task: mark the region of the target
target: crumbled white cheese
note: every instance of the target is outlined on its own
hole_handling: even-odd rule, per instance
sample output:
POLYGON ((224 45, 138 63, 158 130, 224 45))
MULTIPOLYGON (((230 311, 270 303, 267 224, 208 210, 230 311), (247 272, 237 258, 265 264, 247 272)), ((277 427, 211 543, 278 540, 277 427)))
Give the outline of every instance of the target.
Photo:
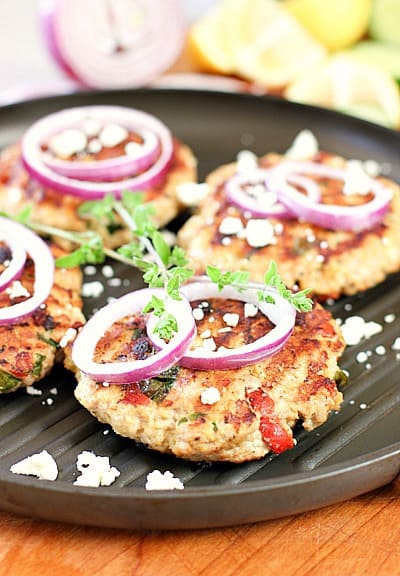
POLYGON ((219 390, 215 387, 211 386, 202 391, 200 398, 202 403, 206 405, 212 405, 216 403, 220 400, 221 396, 219 390))
POLYGON ((247 222, 246 229, 246 238, 247 242, 251 247, 258 248, 264 247, 275 242, 276 240, 274 234, 274 228, 270 222, 266 219, 251 219, 247 222))
POLYGON ((367 408, 367 404, 365 403, 361 403, 359 406, 359 407, 361 410, 365 410, 367 408))
POLYGON ((245 173, 252 172, 258 169, 258 159, 256 155, 252 152, 248 150, 242 150, 237 154, 236 165, 236 171, 239 173, 245 173))
POLYGON ((254 317, 257 315, 258 311, 258 307, 255 305, 251 303, 246 302, 244 305, 244 314, 246 318, 249 318, 254 317))
POLYGON ((27 394, 33 396, 41 396, 43 392, 42 390, 38 389, 33 386, 27 386, 26 389, 27 394))
POLYGON ((238 325, 240 317, 239 318, 239 314, 235 313, 225 313, 223 316, 223 320, 228 326, 235 327, 238 325))
POLYGON ((226 327, 221 328, 216 331, 219 333, 227 333, 232 332, 232 330, 230 326, 226 326, 226 327))
POLYGON ((391 346, 392 350, 396 351, 400 351, 400 337, 397 337, 391 346))
POLYGON ((394 322, 396 318, 396 315, 393 313, 389 313, 384 316, 384 322, 388 324, 390 324, 394 322))
POLYGON ((96 136, 100 131, 101 130, 101 126, 100 122, 99 122, 93 118, 89 117, 88 117, 83 120, 82 125, 82 129, 85 133, 87 136, 92 137, 96 136))
POLYGON ((52 388, 48 391, 53 395, 58 395, 58 389, 55 387, 52 388))
POLYGON ((207 183, 183 182, 176 187, 177 198, 183 205, 191 207, 196 206, 201 202, 209 195, 210 191, 210 187, 207 183))
POLYGON ((204 317, 204 313, 202 309, 200 308, 195 308, 192 310, 192 314, 195 320, 199 321, 203 319, 204 317))
POLYGON ((61 348, 65 348, 67 345, 75 340, 77 334, 77 330, 71 327, 69 328, 68 328, 63 336, 60 341, 59 344, 61 348))
POLYGON ((91 154, 97 154, 102 150, 102 146, 101 142, 97 139, 92 139, 87 145, 87 151, 91 154))
POLYGON ((205 339, 207 339, 211 337, 211 331, 210 329, 206 329, 200 334, 200 338, 205 339))
POLYGON ((225 235, 234 235, 239 233, 243 228, 243 224, 240 218, 236 217, 226 216, 221 222, 219 228, 219 233, 225 235))
POLYGON ((42 452, 34 454, 14 464, 10 467, 10 471, 15 474, 28 475, 36 476, 40 479, 51 480, 55 480, 58 475, 58 470, 57 465, 54 459, 46 450, 42 450, 42 452))
POLYGON ((122 279, 118 277, 112 277, 114 278, 109 278, 107 282, 108 286, 113 287, 117 287, 121 286, 122 282, 122 279))
POLYGON ((345 174, 344 175, 343 194, 347 195, 356 194, 365 195, 369 193, 371 189, 371 182, 370 178, 364 169, 361 161, 357 160, 349 160, 346 164, 345 174))
POLYGON ((104 291, 104 286, 101 282, 97 281, 93 281, 91 282, 87 282, 82 285, 82 289, 81 293, 83 297, 91 297, 95 298, 100 296, 104 291))
POLYGON ((159 490, 165 490, 184 489, 184 485, 179 478, 175 477, 170 471, 166 471, 162 474, 159 470, 155 470, 150 473, 147 476, 145 487, 146 491, 159 490))
POLYGON ((372 321, 365 321, 362 317, 354 315, 348 318, 345 321, 341 326, 342 334, 347 345, 350 346, 359 344, 362 339, 367 339, 374 335, 378 334, 382 331, 382 327, 379 323, 372 321))
POLYGON ((381 166, 376 160, 370 159, 365 161, 364 160, 363 165, 364 169, 369 176, 373 178, 377 177, 381 172, 381 166))
POLYGON ((86 265, 83 270, 85 275, 92 276, 96 274, 97 270, 96 266, 92 265, 86 265))
POLYGON ((117 124, 111 123, 105 126, 101 131, 98 137, 102 145, 102 146, 110 148, 114 147, 126 140, 129 135, 128 131, 123 127, 117 124))
POLYGON ((375 349, 375 353, 380 356, 384 356, 386 354, 386 350, 385 346, 382 345, 378 345, 375 349))
POLYGON ((288 150, 286 151, 285 156, 292 159, 304 159, 311 158, 317 154, 319 150, 319 145, 318 141, 314 135, 310 130, 305 129, 301 131, 297 134, 288 150))
POLYGON ((28 290, 23 286, 21 282, 17 280, 18 281, 13 281, 11 285, 7 288, 6 287, 6 292, 12 300, 21 297, 26 297, 26 298, 30 297, 30 294, 28 290))
POLYGON ((203 339, 202 346, 202 348, 204 348, 207 350, 211 351, 215 351, 216 349, 216 344, 214 338, 210 337, 211 338, 207 338, 203 339))
POLYGON ((23 192, 21 188, 16 186, 11 186, 7 188, 7 193, 8 201, 11 203, 17 203, 21 201, 23 196, 23 192))
POLYGON ((101 271, 103 276, 107 278, 112 278, 114 275, 114 270, 112 266, 108 265, 104 265, 101 271))
POLYGON ((142 144, 138 142, 131 141, 126 144, 124 148, 124 151, 126 155, 131 157, 134 158, 140 153, 141 153, 142 148, 142 144))
POLYGON ((108 457, 97 456, 92 452, 88 451, 84 451, 77 456, 77 470, 81 473, 74 482, 74 485, 90 487, 108 486, 111 485, 120 474, 118 469, 110 466, 110 462, 108 457))
POLYGON ((231 245, 232 241, 232 239, 228 236, 221 238, 221 244, 225 246, 227 246, 231 245))
POLYGON ((54 136, 49 140, 48 147, 53 154, 57 157, 64 159, 71 157, 73 155, 83 151, 86 147, 87 143, 87 138, 84 132, 78 129, 73 128, 67 129, 54 136))

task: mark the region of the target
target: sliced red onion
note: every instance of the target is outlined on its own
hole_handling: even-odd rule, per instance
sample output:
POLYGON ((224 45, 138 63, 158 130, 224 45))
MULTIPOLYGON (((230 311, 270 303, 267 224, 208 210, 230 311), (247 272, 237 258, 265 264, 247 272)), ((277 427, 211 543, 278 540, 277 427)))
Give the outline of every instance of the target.
POLYGON ((232 287, 226 287, 220 292, 214 283, 195 282, 185 285, 181 290, 182 294, 190 301, 197 300, 205 300, 212 298, 232 299, 254 304, 275 324, 274 328, 265 335, 253 342, 233 349, 224 349, 213 352, 202 348, 187 350, 179 360, 180 365, 189 368, 203 370, 221 370, 238 368, 258 362, 278 352, 284 345, 293 331, 296 315, 294 307, 277 293, 275 289, 269 287, 265 292, 273 298, 275 303, 258 302, 257 291, 253 289, 249 290, 239 291, 232 287))
MULTIPOLYGON (((263 169, 260 168, 255 170, 247 172, 237 173, 225 183, 225 189, 227 196, 231 203, 237 206, 241 209, 249 212, 254 216, 264 218, 270 217, 287 219, 295 217, 295 214, 279 201, 277 194, 269 187, 269 180, 277 168, 263 169), (246 186, 255 186, 261 184, 265 189, 264 206, 261 199, 251 195, 243 189, 246 186)), ((318 187, 315 182, 295 174, 290 176, 290 181, 295 184, 304 188, 309 197, 317 202, 321 196, 318 187)))
POLYGON ((168 299, 166 303, 167 310, 174 315, 178 323, 178 331, 168 343, 163 342, 163 347, 159 351, 143 360, 101 363, 93 360, 94 353, 99 340, 113 323, 128 315, 140 313, 148 303, 153 295, 161 298, 165 298, 165 292, 161 289, 152 289, 148 288, 129 293, 114 301, 101 309, 93 316, 89 320, 79 333, 73 345, 72 356, 73 361, 82 372, 97 381, 104 381, 117 384, 131 383, 156 376, 177 363, 190 344, 196 333, 196 329, 189 302, 183 298, 179 301, 168 299))
POLYGON ((341 168, 335 168, 322 164, 304 162, 284 162, 276 169, 269 182, 270 186, 275 192, 282 203, 299 218, 316 225, 327 229, 359 231, 370 228, 379 223, 388 211, 392 197, 391 190, 375 179, 370 178, 370 187, 373 199, 363 204, 349 206, 325 204, 321 203, 310 197, 303 194, 289 183, 294 181, 293 176, 299 174, 314 175, 330 179, 345 180, 346 170, 341 168))
POLYGON ((143 143, 137 145, 137 152, 134 156, 125 154, 117 157, 99 160, 81 161, 76 161, 62 160, 49 155, 50 154, 43 154, 43 162, 50 170, 66 177, 80 180, 97 181, 113 181, 134 176, 146 170, 155 162, 160 151, 158 139, 154 132, 133 127, 134 132, 138 134, 142 139, 143 143))
POLYGON ((50 53, 64 72, 84 85, 99 88, 111 88, 136 87, 151 81, 171 66, 178 56, 184 42, 186 27, 183 5, 181 0, 86 0, 42 0, 41 5, 43 17, 43 31, 50 53))
POLYGON ((4 233, 1 226, 1 220, 0 223, 0 240, 4 241, 10 250, 11 254, 10 260, 8 264, 0 275, 0 292, 5 290, 14 280, 18 279, 22 272, 26 261, 27 254, 19 239, 10 236, 8 231, 4 233))
POLYGON ((25 300, 6 307, 0 308, 0 325, 13 323, 30 314, 40 306, 47 298, 53 285, 54 273, 54 260, 51 251, 45 242, 33 232, 20 224, 2 217, 0 217, 0 229, 2 233, 15 241, 17 240, 26 250, 34 263, 35 275, 33 290, 33 295, 25 300))
MULTIPOLYGON (((173 155, 173 140, 170 132, 164 124, 154 117, 141 111, 123 107, 111 106, 88 106, 64 110, 50 115, 38 121, 29 128, 22 140, 22 158, 27 171, 42 184, 57 191, 81 197, 87 199, 96 199, 101 198, 108 194, 120 195, 124 190, 138 191, 152 187, 161 182, 167 171, 173 155), (143 132, 151 132, 157 141, 156 158, 154 162, 143 171, 135 176, 108 182, 95 182, 66 176, 51 168, 48 161, 44 161, 41 147, 49 137, 68 128, 81 127, 83 122, 88 118, 92 118, 102 122, 115 122, 123 126, 143 132)), ((78 172, 84 163, 88 165, 88 169, 95 171, 95 165, 100 164, 100 172, 107 180, 115 175, 115 170, 125 170, 126 164, 135 165, 135 170, 139 167, 134 158, 126 156, 98 162, 79 163, 78 172)), ((150 148, 146 153, 145 163, 154 156, 154 139, 151 139, 150 148)))

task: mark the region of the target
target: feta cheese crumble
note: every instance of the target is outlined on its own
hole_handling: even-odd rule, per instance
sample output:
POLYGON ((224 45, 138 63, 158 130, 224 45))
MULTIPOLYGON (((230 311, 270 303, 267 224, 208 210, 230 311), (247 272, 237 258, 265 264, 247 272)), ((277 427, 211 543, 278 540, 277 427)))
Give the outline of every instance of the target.
POLYGON ((266 219, 250 219, 247 223, 245 233, 246 231, 246 238, 247 242, 251 247, 258 248, 264 247, 275 242, 274 228, 270 222, 266 219))
POLYGON ((249 318, 254 317, 257 315, 258 311, 258 307, 255 305, 251 303, 246 302, 244 305, 244 314, 246 318, 249 318))
POLYGON ((254 153, 249 150, 241 150, 237 155, 236 171, 240 173, 246 173, 255 171, 258 167, 258 158, 254 153))
POLYGON ((102 146, 110 148, 118 145, 128 138, 128 131, 123 127, 118 124, 111 123, 104 126, 99 135, 99 140, 102 146))
POLYGON ((120 475, 120 471, 116 468, 110 466, 109 457, 97 456, 92 452, 88 451, 84 451, 77 456, 77 470, 81 473, 74 482, 74 485, 90 487, 108 486, 112 484, 115 480, 120 475))
POLYGON ((208 405, 212 405, 218 402, 221 398, 219 390, 215 387, 211 386, 202 391, 200 398, 202 403, 203 404, 208 405))
POLYGON ((223 320, 228 326, 235 327, 238 325, 240 317, 239 318, 239 314, 235 313, 225 313, 223 316, 223 320))
POLYGON ((34 387, 35 386, 27 386, 26 389, 27 394, 33 396, 41 396, 43 393, 43 391, 34 387))
POLYGON ((203 319, 204 317, 204 313, 202 309, 200 308, 195 308, 192 310, 192 314, 195 320, 199 321, 203 319))
POLYGON ((208 196, 210 192, 210 186, 206 183, 184 182, 177 186, 176 191, 178 200, 185 206, 192 207, 197 206, 201 202, 208 196))
POLYGON ((365 321, 362 317, 354 315, 347 318, 341 326, 342 333, 345 341, 348 346, 358 345, 362 339, 367 339, 381 332, 383 327, 379 323, 372 321, 365 321))
POLYGON ((223 219, 220 224, 219 229, 219 233, 225 235, 234 235, 239 233, 243 228, 243 224, 240 218, 228 216, 223 219))
POLYGON ((30 294, 28 290, 23 286, 21 282, 17 280, 18 281, 13 281, 11 285, 7 288, 6 287, 6 292, 12 300, 13 299, 14 299, 22 297, 26 297, 26 298, 30 297, 30 294))
POLYGON ((10 471, 15 474, 34 476, 40 479, 50 480, 52 481, 56 480, 58 473, 57 465, 54 459, 46 450, 42 450, 42 452, 34 454, 14 464, 10 467, 10 471))
POLYGON ((165 490, 184 489, 184 485, 179 478, 175 477, 170 471, 166 471, 162 473, 158 470, 154 470, 147 475, 145 487, 146 491, 157 490, 165 490))
POLYGON ((348 160, 346 166, 343 188, 343 194, 348 195, 354 194, 367 195, 371 188, 371 182, 370 178, 364 169, 361 161, 357 160, 348 160))
POLYGON ((305 129, 301 131, 297 134, 288 150, 286 151, 285 156, 292 159, 297 159, 299 160, 304 159, 311 158, 317 154, 319 150, 319 145, 318 141, 314 135, 310 130, 305 129))
POLYGON ((71 327, 69 328, 68 328, 63 336, 60 341, 59 344, 61 348, 65 348, 68 344, 74 341, 77 335, 77 330, 71 327))
POLYGON ((81 295, 84 297, 91 297, 95 298, 100 296, 104 291, 104 285, 99 281, 93 281, 91 282, 87 282, 82 285, 81 295))
POLYGON ((48 145, 49 150, 57 157, 64 159, 66 159, 77 153, 81 152, 86 148, 87 142, 87 137, 81 130, 72 128, 71 129, 67 129, 54 136, 49 140, 48 145))

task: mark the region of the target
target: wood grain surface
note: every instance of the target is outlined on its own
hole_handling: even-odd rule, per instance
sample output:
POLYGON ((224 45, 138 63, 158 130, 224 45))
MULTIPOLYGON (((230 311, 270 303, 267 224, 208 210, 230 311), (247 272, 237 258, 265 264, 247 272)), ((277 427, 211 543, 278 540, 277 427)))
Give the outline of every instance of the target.
POLYGON ((400 572, 400 478, 391 485, 350 501, 297 516, 261 523, 221 529, 186 532, 133 532, 83 527, 37 521, 0 512, 0 576, 164 576, 259 576, 397 576, 400 572))

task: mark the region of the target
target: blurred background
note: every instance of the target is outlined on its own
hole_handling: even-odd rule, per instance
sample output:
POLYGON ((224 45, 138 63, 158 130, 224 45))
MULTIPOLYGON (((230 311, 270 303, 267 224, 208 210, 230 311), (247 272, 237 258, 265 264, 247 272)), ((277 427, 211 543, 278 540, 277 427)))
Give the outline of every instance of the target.
POLYGON ((0 104, 27 96, 81 89, 83 84, 96 88, 119 87, 118 82, 125 82, 124 86, 129 87, 162 81, 178 85, 193 85, 238 89, 277 94, 292 100, 330 107, 394 128, 400 128, 400 0, 222 0, 0 0, 0 104), (139 48, 145 53, 141 63, 132 62, 127 75, 111 64, 139 48), (49 53, 50 42, 65 58, 79 80, 72 81, 49 53), (110 27, 122 43, 113 45, 114 54, 104 54, 104 29, 110 27), (52 16, 53 36, 43 32, 43 16, 39 14, 40 8, 52 16), (86 74, 92 60, 99 59, 100 75, 86 74), (129 34, 135 35, 134 48, 129 44, 129 34), (80 61, 83 54, 88 57, 80 61))

